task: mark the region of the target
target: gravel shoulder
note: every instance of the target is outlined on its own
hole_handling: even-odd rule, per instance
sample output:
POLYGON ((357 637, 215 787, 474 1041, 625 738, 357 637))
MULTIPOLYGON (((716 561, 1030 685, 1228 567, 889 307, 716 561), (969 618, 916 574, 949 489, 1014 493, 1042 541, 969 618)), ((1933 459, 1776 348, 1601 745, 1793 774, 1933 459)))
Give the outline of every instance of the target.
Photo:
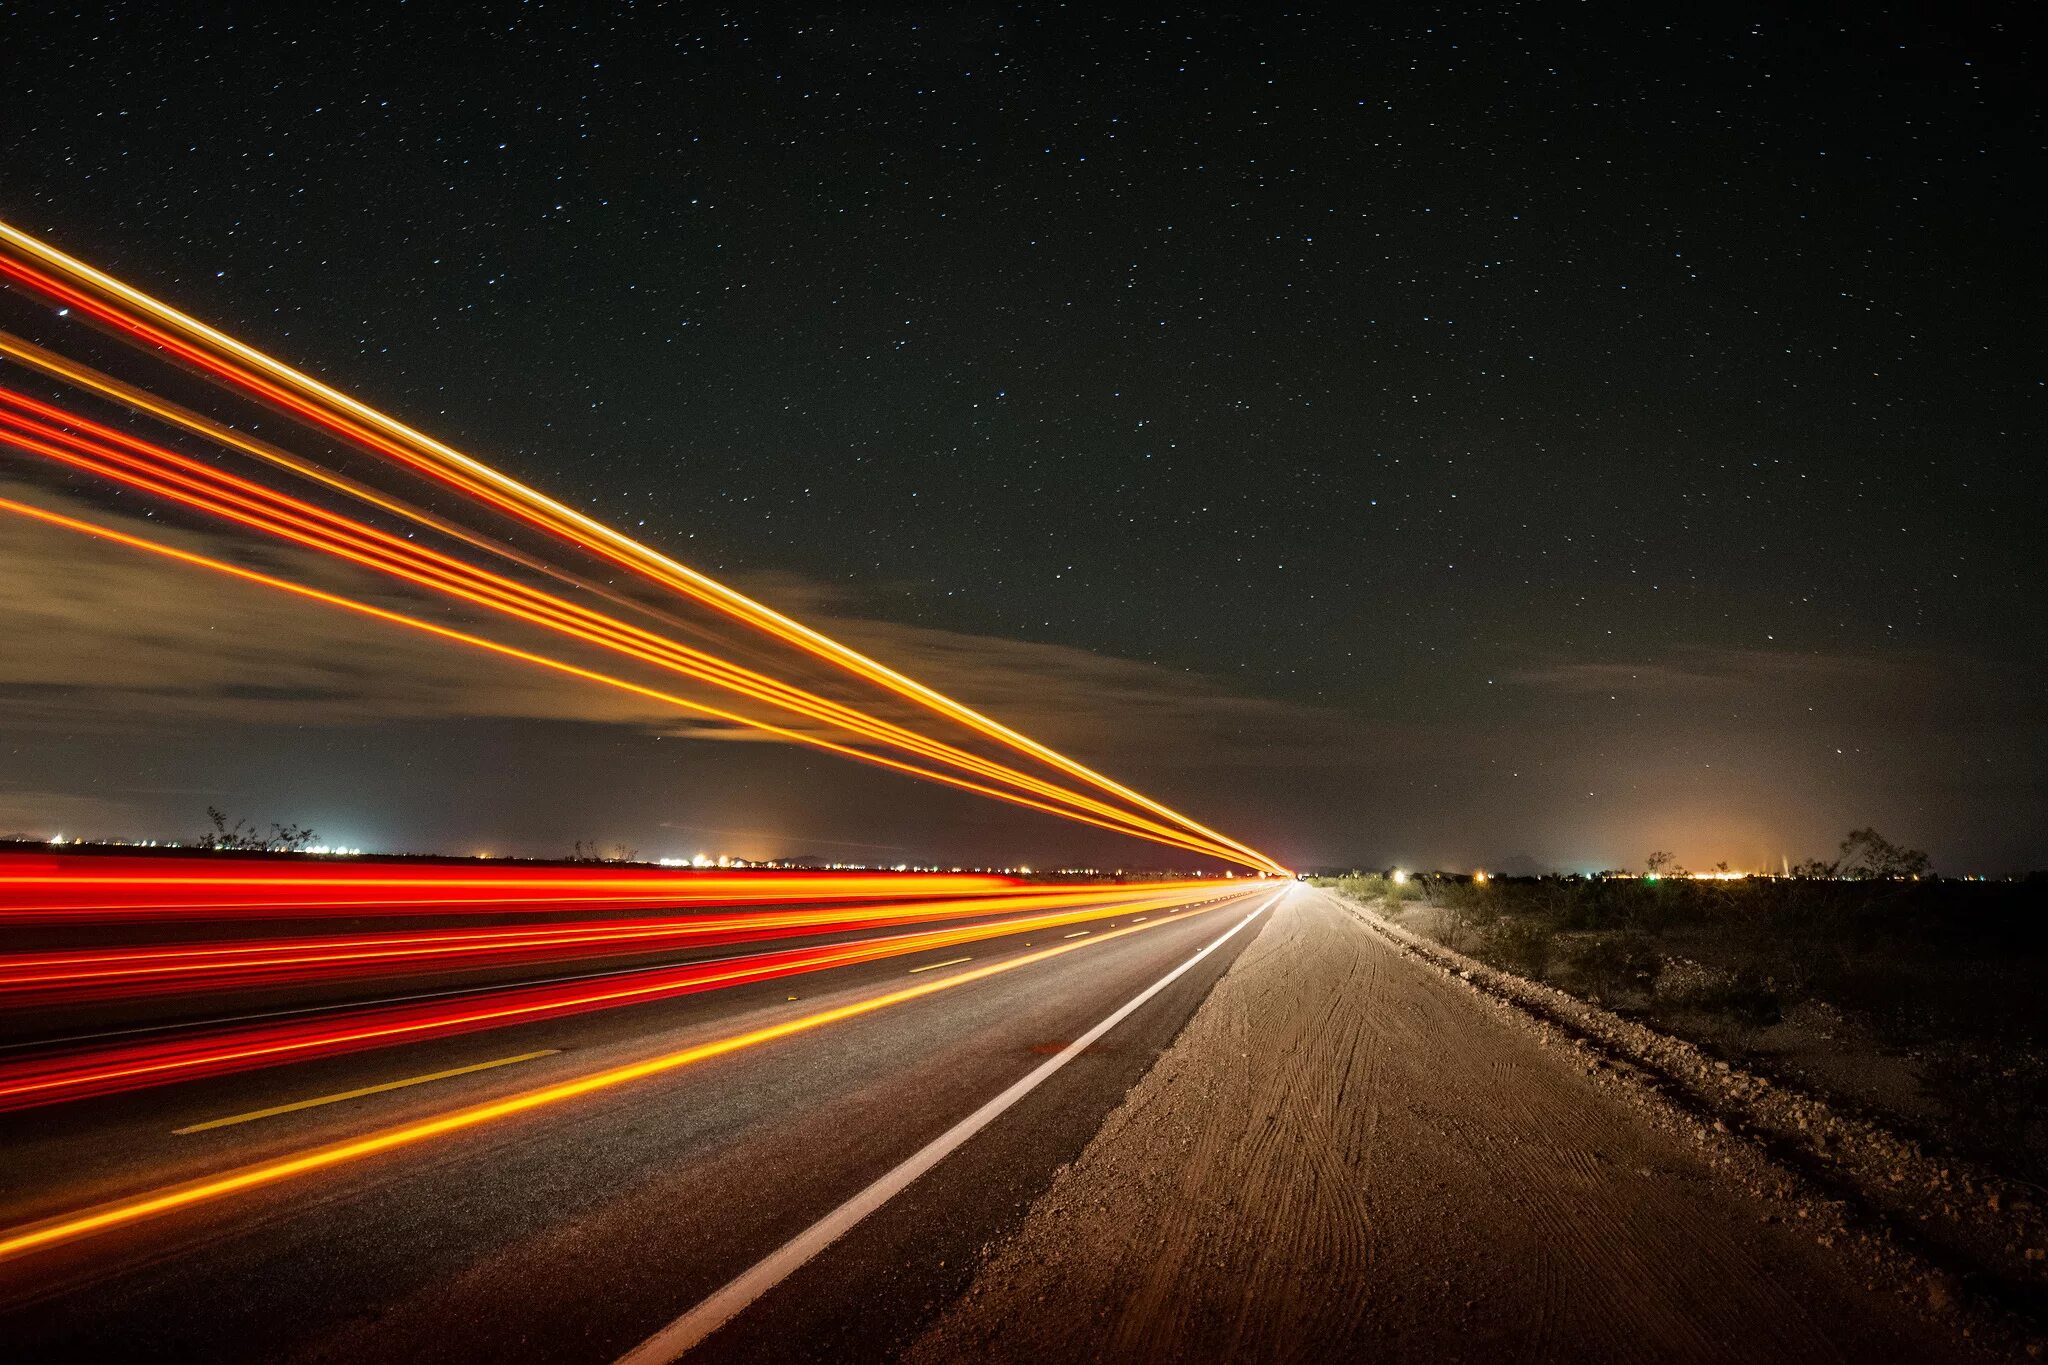
POLYGON ((1968 1343, 1861 1281, 1778 1206, 1730 1182, 1689 1135, 1652 1123, 1580 1057, 1545 1040, 1534 1023, 1398 949, 1328 895, 1300 887, 1281 904, 1159 1062, 1034 1205, 1017 1234, 988 1249, 967 1293, 935 1318, 905 1357, 920 1364, 963 1360, 1400 1359, 1601 1361, 1984 1360, 1968 1343))

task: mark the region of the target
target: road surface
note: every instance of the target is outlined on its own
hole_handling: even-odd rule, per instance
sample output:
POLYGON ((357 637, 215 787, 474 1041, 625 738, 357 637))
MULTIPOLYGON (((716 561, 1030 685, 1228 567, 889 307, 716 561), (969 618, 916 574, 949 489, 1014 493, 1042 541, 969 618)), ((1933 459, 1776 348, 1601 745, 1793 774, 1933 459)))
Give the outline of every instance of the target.
MULTIPOLYGON (((324 1146, 452 1110, 1064 947, 1060 956, 624 1085, 0 1262, 0 1333, 15 1360, 613 1361, 860 1191, 1212 943, 1268 896, 1091 923, 637 1006, 0 1115, 0 1226, 10 1227, 324 1146), (202 1125, 421 1076, 443 1078, 217 1127, 202 1125)), ((887 1355, 963 1286, 980 1246, 1011 1228, 1056 1167, 1075 1155, 1178 1030, 1251 934, 1245 931, 1210 953, 825 1254, 826 1284, 796 1311, 769 1303, 739 1317, 692 1358, 803 1354, 887 1355)), ((411 977, 408 994, 476 982, 411 977)))
POLYGON ((640 1006, 1 1115, 0 1227, 312 1149, 621 1065, 999 966, 1005 970, 697 1063, 0 1262, 0 1340, 24 1360, 653 1361, 691 1344, 691 1361, 1076 1360, 1973 1360, 1963 1345, 1881 1294, 1714 1172, 1682 1137, 1654 1129, 1573 1063, 1467 991, 1401 956, 1326 896, 1301 888, 1098 922, 1050 946, 1042 932, 640 1006), (879 1188, 889 1196, 792 1269, 774 1257, 879 1188), (1034 1074, 1045 1079, 922 1170, 903 1165, 1034 1074), (766 1263, 765 1279, 707 1334, 704 1305, 766 1263), (213 1128, 202 1125, 421 1076, 442 1078, 213 1128))

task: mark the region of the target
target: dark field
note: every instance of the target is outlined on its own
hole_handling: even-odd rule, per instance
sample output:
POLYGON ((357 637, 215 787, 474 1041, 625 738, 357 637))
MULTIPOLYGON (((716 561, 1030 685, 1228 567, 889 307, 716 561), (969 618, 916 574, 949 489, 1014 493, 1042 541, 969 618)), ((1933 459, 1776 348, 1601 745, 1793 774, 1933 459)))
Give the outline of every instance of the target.
POLYGON ((1487 963, 1552 985, 1706 1047, 1719 1056, 1794 1082, 1936 1145, 2033 1184, 2048 1184, 2048 924, 2048 879, 2008 882, 1751 879, 1736 881, 1555 878, 1472 880, 1423 876, 1399 885, 1380 875, 1331 878, 1327 884, 1380 908, 1389 919, 1487 963))

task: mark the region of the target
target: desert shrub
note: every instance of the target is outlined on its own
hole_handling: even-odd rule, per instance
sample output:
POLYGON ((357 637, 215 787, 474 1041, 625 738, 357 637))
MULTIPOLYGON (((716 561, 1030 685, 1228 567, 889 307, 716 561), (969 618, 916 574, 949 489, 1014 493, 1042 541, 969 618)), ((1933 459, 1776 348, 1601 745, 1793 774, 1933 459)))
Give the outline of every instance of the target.
POLYGON ((1663 964, 1662 955, 1649 935, 1644 931, 1631 929, 1589 936, 1576 945, 1570 957, 1571 970, 1593 991, 1610 998, 1626 991, 1653 992, 1663 964))
POLYGON ((1389 878, 1375 874, 1345 876, 1329 879, 1327 884, 1342 894, 1359 901, 1371 901, 1385 898, 1392 886, 1389 878))
POLYGON ((1742 1027, 1766 1027, 1782 1019, 1782 1000, 1773 982, 1748 968, 1728 969, 1713 967, 1688 959, 1675 959, 1663 965, 1652 998, 1660 1011, 1705 1014, 1742 1027))
POLYGON ((1442 908, 1437 937, 1453 950, 1464 951, 1488 939, 1501 916, 1497 903, 1486 897, 1456 897, 1442 908))
POLYGON ((1404 904, 1422 895, 1422 889, 1411 880, 1398 881, 1388 876, 1377 874, 1353 874, 1339 877, 1318 879, 1316 884, 1329 887, 1354 900, 1367 904, 1378 902, 1381 911, 1391 914, 1399 911, 1404 904))
POLYGON ((1431 903, 1447 909, 1459 909, 1498 904, 1500 897, 1491 884, 1439 878, 1432 878, 1428 887, 1428 898, 1431 903))
POLYGON ((1642 921, 1646 887, 1654 891, 1655 885, 1633 880, 1577 880, 1556 884, 1549 908, 1560 928, 1569 931, 1604 931, 1633 926, 1642 921))
POLYGON ((1485 936, 1485 957, 1494 964, 1531 978, 1542 978, 1549 969, 1554 947, 1555 931, 1549 920, 1537 915, 1501 915, 1485 936))

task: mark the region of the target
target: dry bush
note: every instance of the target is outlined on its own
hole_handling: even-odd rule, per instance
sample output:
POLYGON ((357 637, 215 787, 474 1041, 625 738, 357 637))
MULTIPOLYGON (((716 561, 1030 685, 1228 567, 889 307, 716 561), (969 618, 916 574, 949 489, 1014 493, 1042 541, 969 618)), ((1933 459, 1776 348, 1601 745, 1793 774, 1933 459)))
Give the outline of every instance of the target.
POLYGON ((1609 1000, 1627 994, 1653 995, 1663 966, 1663 956, 1652 936, 1641 930, 1630 929, 1585 936, 1574 947, 1569 960, 1572 974, 1595 994, 1609 1000))
POLYGON ((1554 954, 1556 931, 1546 918, 1536 915, 1501 915, 1486 936, 1484 954, 1489 962, 1527 977, 1540 980, 1547 974, 1554 954))
POLYGON ((1774 982, 1747 969, 1729 969, 1711 966, 1688 958, 1673 958, 1662 967, 1652 999, 1659 1012, 1703 1014, 1737 1027, 1758 1028, 1777 1023, 1782 1019, 1782 1001, 1774 982))

